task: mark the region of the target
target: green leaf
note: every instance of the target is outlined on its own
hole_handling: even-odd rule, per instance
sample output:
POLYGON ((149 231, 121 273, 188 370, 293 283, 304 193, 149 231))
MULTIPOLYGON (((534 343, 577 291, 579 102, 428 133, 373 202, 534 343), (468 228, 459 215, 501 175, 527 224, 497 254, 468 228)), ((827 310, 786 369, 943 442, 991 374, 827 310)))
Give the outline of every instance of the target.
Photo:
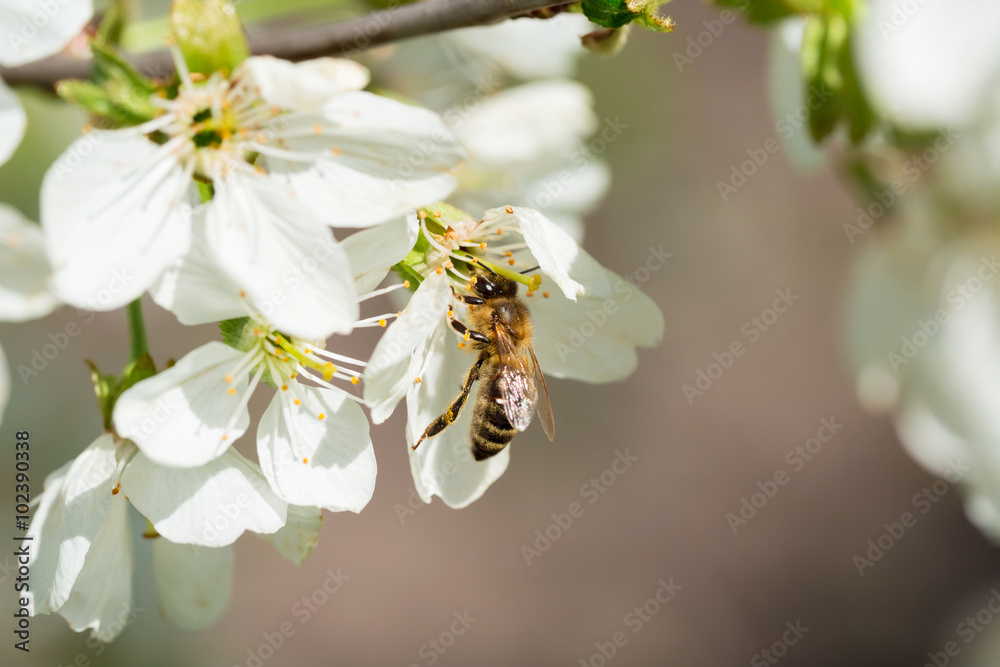
POLYGON ((114 385, 117 384, 117 378, 112 375, 103 375, 98 368, 95 363, 89 360, 84 361, 89 366, 91 374, 91 379, 93 384, 98 405, 102 418, 102 424, 105 430, 111 430, 111 417, 113 408, 112 395, 114 385))
POLYGON ((55 90, 61 97, 80 106, 92 114, 110 121, 105 127, 116 128, 136 125, 151 119, 155 116, 156 110, 150 99, 156 93, 157 87, 148 79, 142 75, 113 48, 96 38, 90 45, 93 58, 92 81, 68 80, 59 82, 55 90))
POLYGON ((626 0, 582 0, 582 8, 584 13, 592 22, 607 28, 619 28, 629 24, 635 19, 641 16, 643 12, 630 9, 626 0))
POLYGON ((170 9, 170 30, 182 53, 188 68, 191 72, 207 75, 220 71, 227 75, 231 72, 250 55, 249 45, 241 22, 232 3, 222 0, 174 0, 170 9))

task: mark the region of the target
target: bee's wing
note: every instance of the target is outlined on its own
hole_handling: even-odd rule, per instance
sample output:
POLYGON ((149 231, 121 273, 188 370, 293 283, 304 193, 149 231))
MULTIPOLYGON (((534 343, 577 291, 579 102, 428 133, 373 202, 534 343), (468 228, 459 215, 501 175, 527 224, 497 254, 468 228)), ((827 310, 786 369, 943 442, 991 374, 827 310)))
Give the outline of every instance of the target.
POLYGON ((555 431, 554 418, 545 379, 533 350, 529 344, 528 349, 533 370, 535 383, 538 394, 538 400, 536 406, 537 411, 545 433, 550 441, 554 440, 555 431))
POLYGON ((529 426, 538 398, 537 389, 533 374, 527 366, 527 361, 517 348, 505 326, 501 325, 494 328, 499 354, 499 383, 505 415, 513 427, 519 431, 523 431, 529 426))

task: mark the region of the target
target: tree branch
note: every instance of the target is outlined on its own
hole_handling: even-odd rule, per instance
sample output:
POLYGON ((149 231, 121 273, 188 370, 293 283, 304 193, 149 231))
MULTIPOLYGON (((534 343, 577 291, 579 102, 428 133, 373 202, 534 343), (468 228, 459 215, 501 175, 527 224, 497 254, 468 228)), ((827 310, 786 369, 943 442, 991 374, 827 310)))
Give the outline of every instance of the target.
MULTIPOLYGON (((563 4, 568 0, 425 0, 390 9, 377 11, 355 19, 283 33, 260 36, 250 42, 253 54, 267 54, 295 61, 330 55, 341 55, 396 41, 460 28, 490 24, 504 19, 563 4)), ((92 61, 58 54, 18 68, 0 68, 0 75, 9 85, 31 85, 52 88, 59 80, 71 78, 89 78, 92 61)), ((166 77, 173 72, 173 64, 168 50, 161 50, 128 57, 130 61, 142 72, 155 77, 166 77)))

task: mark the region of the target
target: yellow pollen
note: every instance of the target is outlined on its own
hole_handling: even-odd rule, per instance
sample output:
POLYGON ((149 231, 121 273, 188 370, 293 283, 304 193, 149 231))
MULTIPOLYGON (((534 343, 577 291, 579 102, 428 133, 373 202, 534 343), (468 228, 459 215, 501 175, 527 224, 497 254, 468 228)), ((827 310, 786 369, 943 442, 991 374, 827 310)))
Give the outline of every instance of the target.
POLYGON ((85 135, 90 133, 93 129, 93 127, 89 124, 84 124, 82 128, 81 129, 81 133, 85 135))
POLYGON ((356 376, 355 376, 351 378, 351 383, 355 385, 359 384, 360 381, 358 377, 356 376))
POLYGON ((229 435, 223 434, 221 438, 222 441, 224 441, 228 440, 228 436, 229 435))
POLYGON ((231 395, 235 395, 236 393, 236 389, 232 387, 228 389, 228 393, 231 395))
POLYGON ((545 291, 542 294, 544 298, 549 298, 550 295, 549 292, 545 291))
POLYGON ((246 294, 245 290, 241 290, 239 293, 239 297, 242 298, 246 298, 246 294))
POLYGON ((512 266, 515 264, 515 260, 513 259, 508 259, 508 264, 512 266))
POLYGON ((434 217, 438 217, 438 218, 442 216, 442 213, 439 209, 438 211, 434 211, 434 217))
POLYGON ((464 349, 466 346, 467 345, 463 342, 459 342, 458 345, 458 349, 464 349))
POLYGON ((190 81, 195 82, 200 82, 206 80, 205 74, 197 72, 193 72, 189 74, 190 81))
POLYGON ((283 391, 287 391, 288 390, 288 386, 287 384, 283 384, 281 387, 282 392, 283 391))
POLYGON ((258 133, 255 138, 256 143, 262 143, 260 144, 266 143, 266 135, 263 133, 258 133))
POLYGON ((338 156, 342 154, 342 149, 337 147, 335 147, 330 149, 331 154, 338 156))
POLYGON ((467 284, 466 286, 466 290, 469 291, 473 290, 472 289, 472 285, 471 284, 467 284))
POLYGON ((419 211, 418 212, 418 218, 422 220, 427 218, 427 214, 425 211, 421 210, 419 211))
POLYGON ((383 328, 386 327, 387 323, 387 321, 383 318, 378 321, 378 325, 383 328))
POLYGON ((313 133, 316 135, 321 135, 323 130, 322 125, 318 123, 314 125, 313 129, 313 133))
POLYGON ((323 413, 319 413, 318 415, 318 419, 321 420, 325 419, 325 414, 323 413))
POLYGON ((292 373, 290 376, 290 379, 294 379, 298 376, 297 375, 296 373, 292 373))
POLYGON ((497 229, 497 234, 498 236, 502 235, 502 229, 500 228, 497 229))
POLYGON ((482 242, 479 247, 482 249, 486 249, 487 248, 487 244, 486 242, 482 242))
POLYGON ((419 383, 421 382, 421 378, 420 377, 416 377, 414 380, 415 383, 419 383))
POLYGON ((309 463, 308 462, 308 458, 303 458, 302 461, 305 464, 309 463))
POLYGON ((312 352, 313 351, 309 348, 305 348, 304 353, 307 354, 311 354, 312 352))
POLYGON ((227 384, 231 384, 234 380, 233 376, 230 374, 225 374, 224 379, 227 384))
POLYGON ((454 266, 453 262, 449 261, 447 261, 444 265, 444 266, 446 269, 450 269, 454 268, 454 266))
POLYGON ((409 280, 404 280, 404 282, 403 284, 404 288, 409 288, 411 283, 410 282, 409 280))
POLYGON ((511 251, 507 251, 505 254, 505 256, 509 258, 512 257, 512 253, 511 251))
POLYGON ((440 275, 441 274, 443 273, 443 269, 441 267, 437 267, 436 270, 436 274, 440 275))
POLYGON ((277 106, 272 106, 270 109, 271 114, 274 115, 280 115, 281 113, 281 108, 277 106))
POLYGON ((112 491, 112 495, 117 495, 120 491, 120 484, 117 484, 113 487, 112 491))
POLYGON ((467 331, 464 335, 463 339, 464 341, 468 341, 470 338, 470 332, 467 331))
POLYGON ((508 206, 505 210, 507 214, 513 214, 513 211, 512 207, 508 206))
POLYGON ((296 398, 294 400, 294 404, 296 405, 300 405, 301 403, 300 399, 296 398))
POLYGON ((530 290, 526 292, 526 296, 529 297, 533 297, 534 293, 534 292, 530 290))

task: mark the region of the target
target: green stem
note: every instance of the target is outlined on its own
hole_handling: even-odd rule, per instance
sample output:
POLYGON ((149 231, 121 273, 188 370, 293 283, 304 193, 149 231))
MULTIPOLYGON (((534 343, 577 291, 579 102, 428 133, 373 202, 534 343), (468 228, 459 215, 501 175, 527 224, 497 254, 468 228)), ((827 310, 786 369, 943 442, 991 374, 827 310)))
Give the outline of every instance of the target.
POLYGON ((148 345, 140 297, 129 304, 127 308, 131 347, 130 361, 134 362, 144 355, 149 353, 148 345))

